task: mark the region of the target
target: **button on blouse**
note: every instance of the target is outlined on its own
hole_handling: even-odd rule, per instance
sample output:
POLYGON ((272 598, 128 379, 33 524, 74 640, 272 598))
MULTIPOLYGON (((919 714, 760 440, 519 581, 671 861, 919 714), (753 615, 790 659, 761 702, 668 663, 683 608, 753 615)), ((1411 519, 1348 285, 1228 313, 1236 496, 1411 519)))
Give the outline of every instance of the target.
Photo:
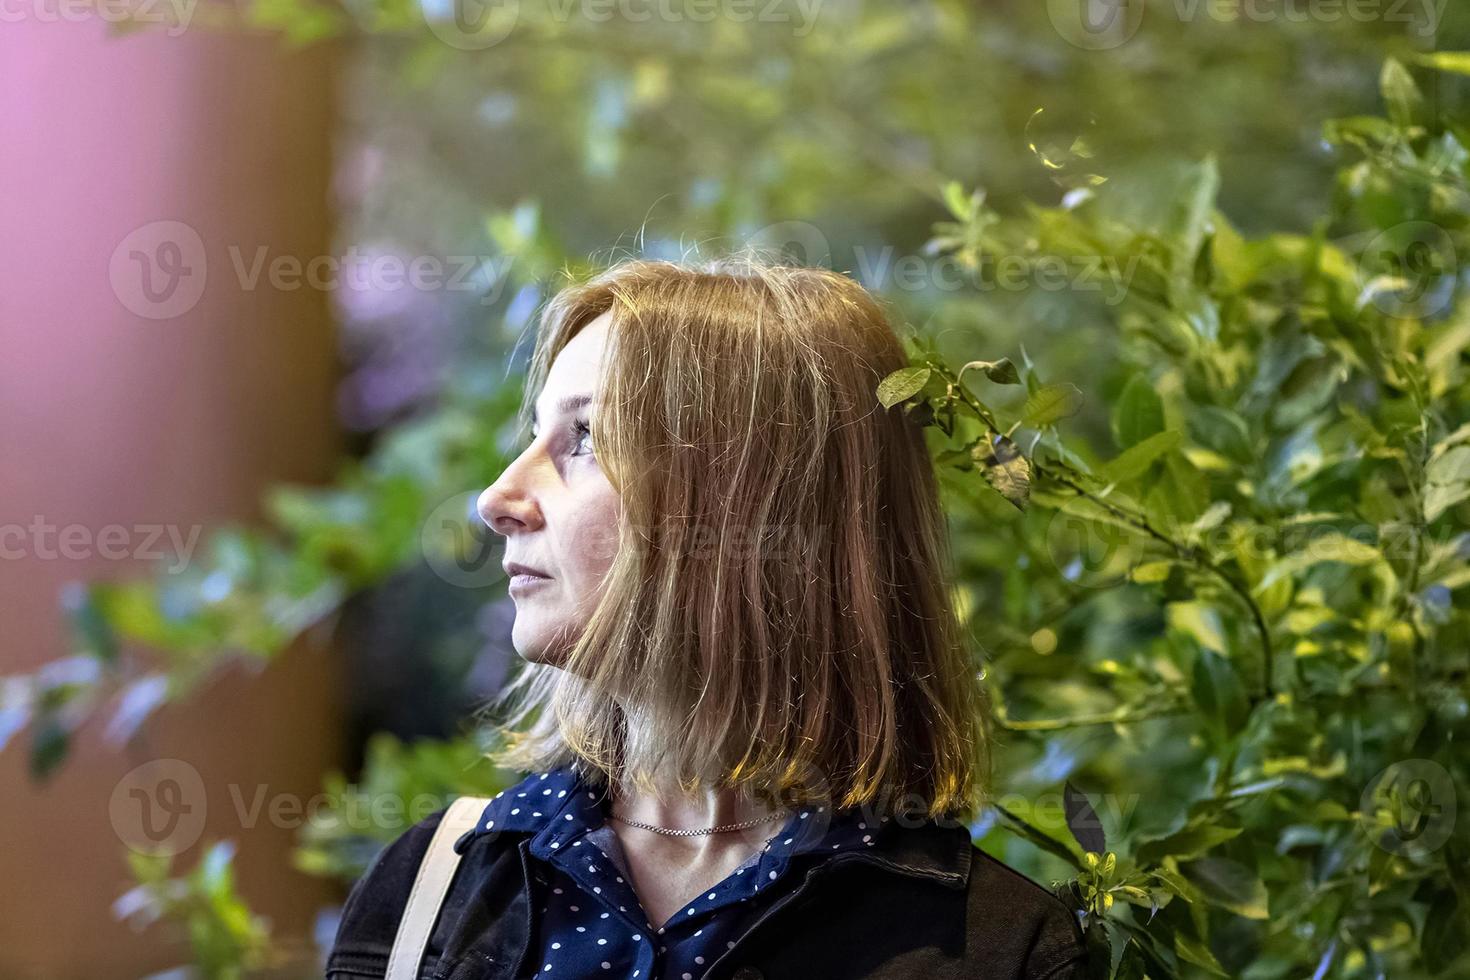
POLYGON ((813 855, 818 861, 846 851, 878 847, 892 826, 885 816, 873 827, 859 808, 831 812, 823 806, 798 807, 766 845, 726 878, 694 898, 662 925, 650 922, 630 884, 628 870, 615 833, 607 823, 607 794, 588 785, 569 766, 530 776, 491 799, 476 826, 455 845, 462 850, 475 835, 503 831, 532 832, 528 853, 533 856, 531 945, 521 976, 541 980, 603 976, 636 980, 694 980, 743 936, 780 895, 794 888, 800 877, 788 873, 796 856, 813 855))

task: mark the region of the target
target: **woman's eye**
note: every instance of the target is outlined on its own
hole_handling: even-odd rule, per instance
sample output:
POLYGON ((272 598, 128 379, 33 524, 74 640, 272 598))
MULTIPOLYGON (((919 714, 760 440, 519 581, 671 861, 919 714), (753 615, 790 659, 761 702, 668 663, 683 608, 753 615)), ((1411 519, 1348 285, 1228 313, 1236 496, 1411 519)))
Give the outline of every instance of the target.
POLYGON ((591 433, 589 425, 586 420, 578 419, 573 422, 572 428, 574 443, 574 450, 571 455, 585 455, 577 450, 586 445, 586 454, 592 454, 592 449, 590 442, 591 433))

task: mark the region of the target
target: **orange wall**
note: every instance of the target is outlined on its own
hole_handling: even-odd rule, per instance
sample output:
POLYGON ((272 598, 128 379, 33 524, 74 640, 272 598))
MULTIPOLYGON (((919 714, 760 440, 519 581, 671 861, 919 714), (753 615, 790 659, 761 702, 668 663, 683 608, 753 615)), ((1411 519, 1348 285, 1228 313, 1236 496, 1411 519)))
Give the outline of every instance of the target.
MULTIPOLYGON (((67 580, 142 574, 142 562, 102 555, 98 534, 108 525, 167 524, 183 535, 227 519, 253 519, 262 487, 277 480, 319 481, 331 471, 336 445, 331 409, 335 362, 328 296, 320 290, 241 289, 230 267, 228 246, 309 257, 330 252, 329 174, 338 51, 326 46, 291 55, 277 39, 191 30, 173 38, 157 32, 109 38, 101 21, 47 22, 32 18, 0 24, 0 480, 0 525, 78 525, 91 544, 54 556, 35 537, 0 539, 0 675, 24 672, 68 651, 56 595, 67 580), (174 319, 152 319, 135 313, 139 286, 119 280, 113 252, 134 231, 167 219, 197 230, 210 274, 199 301, 174 319)), ((165 709, 126 751, 105 746, 97 721, 82 729, 70 760, 47 786, 36 788, 26 775, 24 734, 0 758, 0 978, 134 977, 183 962, 188 954, 155 929, 139 934, 113 921, 108 906, 130 884, 108 802, 122 774, 151 758, 181 758, 200 772, 208 804, 204 836, 178 859, 190 867, 216 836, 236 839, 239 887, 256 908, 303 942, 316 906, 340 897, 338 890, 288 870, 291 828, 241 827, 228 793, 230 783, 307 798, 320 788, 320 773, 340 760, 337 664, 331 650, 300 646, 256 677, 233 670, 187 702, 165 709)), ((140 532, 108 552, 143 550, 140 532)))

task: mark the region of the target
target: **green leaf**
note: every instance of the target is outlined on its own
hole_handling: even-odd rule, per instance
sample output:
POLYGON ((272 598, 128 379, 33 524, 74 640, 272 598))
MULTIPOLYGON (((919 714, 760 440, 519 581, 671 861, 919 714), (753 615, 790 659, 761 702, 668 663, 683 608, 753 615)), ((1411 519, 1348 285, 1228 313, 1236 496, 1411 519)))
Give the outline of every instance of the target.
MULTIPOLYGON (((949 448, 938 453, 935 457, 935 466, 951 466, 961 471, 971 471, 974 467, 974 460, 972 454, 975 446, 970 447, 949 448)), ((983 446, 983 440, 977 440, 977 444, 983 446)))
POLYGON ((1262 760, 1260 768, 1263 776, 1273 777, 1288 773, 1299 773, 1309 775, 1322 780, 1326 780, 1342 775, 1346 770, 1346 755, 1339 750, 1326 764, 1317 764, 1303 756, 1288 756, 1267 758, 1262 760))
POLYGON ((1101 822, 1087 795, 1068 781, 1064 785, 1063 799, 1066 815, 1066 822, 1069 830, 1084 852, 1105 853, 1107 849, 1105 833, 1101 822))
POLYGON ((33 723, 31 748, 29 756, 29 771, 32 778, 38 781, 45 781, 68 755, 71 741, 71 734, 62 722, 53 715, 45 715, 33 723))
POLYGON ((1194 600, 1170 601, 1166 607, 1166 619, 1171 627, 1189 635, 1204 648, 1218 652, 1226 649, 1228 645, 1225 638, 1219 612, 1209 604, 1194 600))
POLYGON ((1164 430, 1165 422, 1163 403, 1152 383, 1142 374, 1135 374, 1127 382, 1112 413, 1112 423, 1114 435, 1120 448, 1127 449, 1164 430))
POLYGON ((1254 871, 1237 861, 1222 857, 1204 857, 1181 865, 1181 872, 1195 885, 1208 902, 1248 918, 1262 920, 1268 918, 1268 894, 1264 884, 1254 871))
POLYGON ((1039 848, 1062 859, 1071 866, 1081 869, 1081 859, 1075 843, 1060 841, 1013 813, 1004 806, 997 804, 993 809, 1010 830, 1039 848))
POLYGON ((1074 384, 1064 382, 1046 385, 1036 390, 1027 398, 1022 415, 1023 424, 1036 428, 1052 425, 1059 420, 1069 417, 1079 410, 1083 401, 1082 392, 1074 384))
POLYGON ((1176 429, 1156 433, 1139 442, 1100 468, 1098 476, 1108 482, 1126 482, 1144 474, 1156 460, 1181 444, 1182 436, 1176 429))
POLYGON ((983 442, 977 442, 972 452, 973 459, 983 467, 983 474, 987 482, 1007 500, 1019 509, 1024 510, 1029 501, 1031 480, 1031 470, 1029 462, 1012 440, 998 433, 993 437, 991 447, 986 447, 983 442))
POLYGON ((1249 714, 1249 704, 1244 686, 1234 667, 1228 659, 1212 650, 1201 648, 1195 661, 1191 688, 1194 699, 1205 716, 1223 736, 1228 737, 1242 729, 1249 714))
POLYGON ((1444 438, 1438 441, 1433 447, 1432 456, 1437 457, 1447 452, 1450 448, 1470 441, 1470 423, 1464 423, 1444 438))
POLYGON ((1164 476, 1148 495, 1147 504, 1151 515, 1160 515, 1173 525, 1190 525, 1202 515, 1209 503, 1209 490, 1204 476, 1181 451, 1168 451, 1164 456, 1164 476))
MULTIPOLYGON (((1116 970, 1111 980, 1146 980, 1146 962, 1139 945, 1129 936, 1116 970)), ((1107 978, 1110 964, 1103 962, 1098 976, 1107 978)), ((1092 958, 1089 958, 1090 969, 1092 969, 1092 958)))
POLYGON ((1433 522, 1450 507, 1470 496, 1470 446, 1459 445, 1433 458, 1426 469, 1426 484, 1424 498, 1424 514, 1426 522, 1433 522))
POLYGON ((1392 58, 1387 58, 1384 63, 1379 78, 1380 90, 1387 106, 1389 116, 1396 125, 1403 127, 1412 125, 1416 111, 1423 99, 1412 77, 1403 64, 1392 58))
POLYGON ((1437 70, 1466 75, 1470 75, 1470 52, 1462 51, 1439 51, 1413 54, 1412 59, 1415 63, 1437 70))
POLYGON ((1339 562, 1354 566, 1363 566, 1384 560, 1382 552, 1377 548, 1336 532, 1331 532, 1308 540, 1304 551, 1282 558, 1271 565, 1255 588, 1256 593, 1263 592, 1279 580, 1296 574, 1316 564, 1328 561, 1339 562))
POLYGON ((1455 890, 1443 888, 1435 898, 1429 902, 1420 945, 1425 964, 1435 974, 1443 971, 1470 948, 1470 919, 1459 902, 1455 890))
POLYGON ((1172 267, 1180 276, 1192 273, 1195 258, 1204 240, 1219 185, 1219 170, 1213 155, 1197 161, 1173 159, 1152 162, 1113 177, 1099 189, 1098 200, 1100 217, 1131 229, 1133 233, 1152 235, 1168 245, 1177 263, 1172 267))
POLYGON ((62 607, 70 623, 73 633, 83 650, 107 664, 116 663, 118 649, 117 638, 104 611, 100 606, 94 589, 78 583, 73 583, 64 589, 62 595, 62 607))
POLYGON ((1392 140, 1397 131, 1393 123, 1381 117, 1375 116, 1358 116, 1333 119, 1324 124, 1324 138, 1329 142, 1335 144, 1351 144, 1363 147, 1392 140))
POLYGON ((1250 463, 1253 459, 1248 427, 1243 419, 1235 412, 1218 406, 1200 405, 1190 408, 1187 417, 1187 424, 1192 438, 1198 443, 1239 463, 1250 463))
POLYGON ((1198 821, 1164 837, 1143 840, 1135 849, 1135 858, 1140 865, 1160 864, 1165 857, 1173 857, 1179 860, 1193 860, 1243 832, 1243 828, 1198 821))
POLYGON ((962 379, 965 372, 972 369, 982 370, 992 382, 1005 385, 1016 385, 1021 383, 1017 369, 1009 358, 1002 358, 996 361, 988 361, 978 360, 969 362, 960 369, 959 378, 962 379))
POLYGON ((906 400, 921 391, 929 381, 932 371, 928 366, 915 366, 896 370, 883 379, 877 390, 877 397, 885 409, 891 408, 895 405, 906 400))
POLYGON ((1113 957, 1112 943, 1109 938, 1106 923, 1095 917, 1086 930, 1085 937, 1088 968, 1085 980, 1109 980, 1115 976, 1110 967, 1113 957))
POLYGON ((1187 529, 1187 537, 1190 542, 1196 541, 1203 535, 1222 525, 1232 512, 1232 506, 1228 501, 1218 500, 1211 504, 1209 508, 1187 529))
POLYGON ((1161 560, 1142 563, 1134 567, 1130 573, 1130 579, 1139 584, 1159 584, 1167 580, 1176 563, 1170 560, 1161 560))
POLYGON ((980 191, 975 192, 975 196, 967 194, 959 181, 948 181, 942 188, 942 195, 946 206, 955 219, 962 222, 970 220, 978 205, 980 191))
POLYGON ((1214 976, 1228 977, 1229 975, 1210 950, 1207 945, 1180 931, 1175 934, 1175 950, 1182 959, 1201 967, 1214 976))
MULTIPOLYGON (((1195 886, 1178 872, 1172 860, 1165 860, 1166 852, 1159 859, 1159 866, 1152 868, 1150 872, 1167 891, 1191 904, 1203 903, 1203 897, 1195 886)), ((1135 856, 1140 864, 1155 863, 1152 861, 1146 861, 1138 852, 1135 856)), ((1144 843, 1145 847, 1152 846, 1151 843, 1144 843)))

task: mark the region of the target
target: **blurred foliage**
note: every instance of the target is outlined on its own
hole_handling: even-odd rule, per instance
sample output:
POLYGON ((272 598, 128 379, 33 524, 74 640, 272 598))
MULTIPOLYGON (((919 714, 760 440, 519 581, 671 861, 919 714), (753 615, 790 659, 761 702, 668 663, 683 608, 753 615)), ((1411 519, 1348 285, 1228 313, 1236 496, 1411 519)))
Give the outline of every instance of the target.
POLYGON ((341 773, 330 774, 325 782, 326 805, 315 810, 301 832, 294 865, 309 874, 338 878, 352 883, 366 870, 380 849, 423 818, 447 806, 458 795, 492 796, 520 779, 494 769, 489 763, 484 748, 473 734, 448 742, 422 739, 406 745, 387 733, 378 733, 370 739, 360 782, 352 783, 341 773))
MULTIPOLYGON (((363 874, 382 848, 415 823, 447 806, 455 796, 470 794, 492 796, 520 777, 492 768, 477 733, 446 742, 423 739, 407 745, 385 732, 370 738, 361 782, 351 783, 340 773, 327 774, 322 793, 308 805, 293 865, 304 873, 352 882, 363 874)), ((173 931, 192 953, 190 964, 156 975, 155 980, 235 980, 248 976, 319 976, 319 951, 296 949, 273 937, 272 923, 252 912, 236 885, 232 868, 235 844, 221 840, 205 848, 195 868, 171 877, 173 856, 130 850, 124 853, 136 884, 113 903, 113 915, 138 930, 156 926, 173 931)))
POLYGON ((114 902, 113 910, 116 917, 141 930, 160 922, 185 936, 193 955, 191 966, 181 971, 182 975, 218 980, 235 980, 270 965, 273 958, 269 942, 269 923, 252 914, 236 890, 232 866, 234 843, 220 840, 204 850, 196 867, 179 877, 170 877, 172 856, 125 852, 137 884, 114 902))
MULTIPOLYGON (((892 409, 922 413, 943 478, 959 576, 955 600, 979 642, 998 715, 1002 795, 974 829, 981 847, 1054 882, 1082 914, 1100 976, 1401 977, 1470 974, 1469 833, 1454 808, 1467 777, 1466 584, 1470 582, 1470 400, 1466 387, 1467 134, 1461 125, 1470 55, 1432 48, 1464 34, 1462 8, 1395 5, 1408 19, 1249 18, 1225 5, 1149 5, 1136 35, 1095 51, 1053 19, 1064 3, 823 4, 814 24, 664 17, 591 21, 527 0, 504 38, 462 34, 403 2, 328 4, 273 0, 249 6, 253 20, 302 43, 359 31, 372 36, 349 94, 350 170, 393 173, 359 187, 346 236, 365 241, 390 228, 404 252, 482 247, 496 263, 484 295, 449 313, 462 327, 421 398, 382 419, 331 488, 276 488, 267 501, 269 529, 221 529, 203 561, 153 582, 88 582, 64 597, 78 649, 33 675, 0 680, 0 745, 27 728, 37 777, 56 770, 78 725, 101 709, 117 741, 229 662, 265 658, 405 569, 473 568, 483 543, 447 504, 494 479, 513 444, 515 340, 538 303, 625 229, 641 229, 632 251, 656 257, 751 240, 791 248, 795 259, 847 269, 909 315, 911 363, 878 393, 892 409)), ((328 777, 330 806, 303 830, 299 868, 350 881, 403 824, 353 818, 363 806, 500 788, 471 735, 444 742, 374 740, 358 781, 328 777)))

